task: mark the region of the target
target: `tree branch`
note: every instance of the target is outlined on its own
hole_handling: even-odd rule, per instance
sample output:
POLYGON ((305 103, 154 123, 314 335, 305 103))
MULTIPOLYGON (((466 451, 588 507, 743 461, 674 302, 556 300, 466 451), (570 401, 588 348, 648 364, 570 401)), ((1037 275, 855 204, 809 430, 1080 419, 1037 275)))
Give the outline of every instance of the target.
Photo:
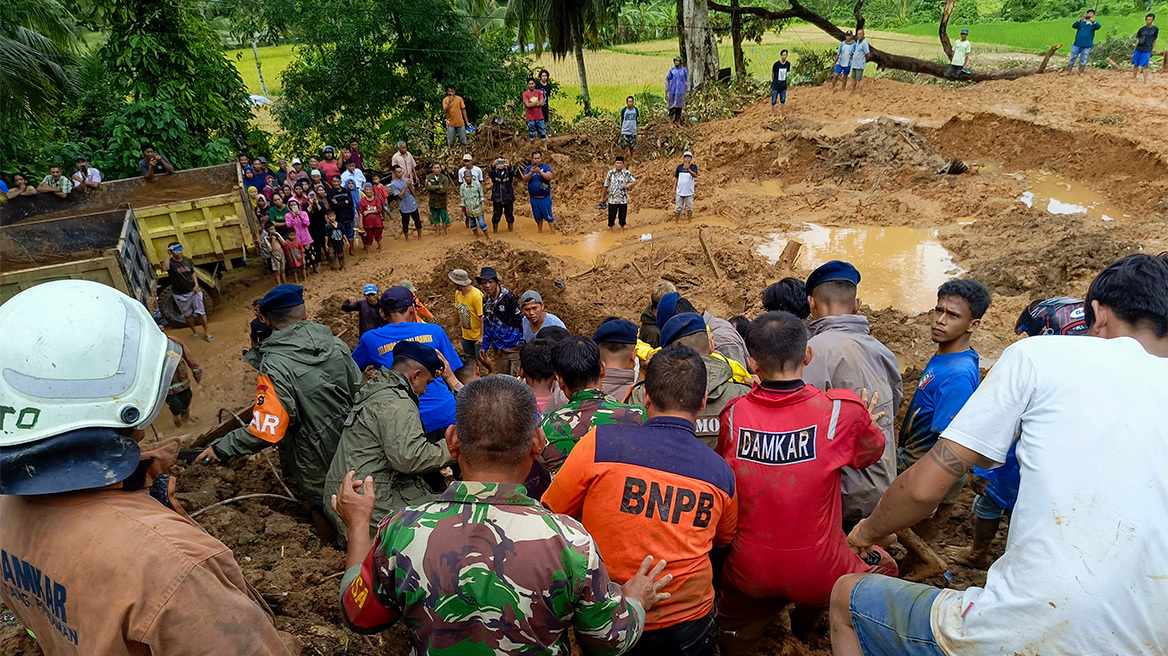
POLYGON ((952 61, 953 55, 953 49, 949 38, 947 34, 947 26, 956 0, 947 0, 939 25, 939 36, 940 42, 948 60, 952 61))
POLYGON ((853 10, 853 14, 856 24, 855 28, 857 31, 864 28, 865 20, 863 13, 863 8, 864 0, 856 0, 853 10))

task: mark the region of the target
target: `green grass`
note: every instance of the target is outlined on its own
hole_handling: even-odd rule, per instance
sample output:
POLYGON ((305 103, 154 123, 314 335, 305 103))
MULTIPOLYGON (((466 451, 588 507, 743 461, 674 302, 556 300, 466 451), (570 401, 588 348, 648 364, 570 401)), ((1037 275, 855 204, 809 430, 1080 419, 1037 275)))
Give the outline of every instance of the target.
MULTIPOLYGON (((995 44, 1030 52, 1044 51, 1056 43, 1062 43, 1067 52, 1074 39, 1075 33, 1071 26, 1078 17, 1022 23, 998 21, 979 23, 968 25, 952 23, 947 28, 952 39, 958 39, 961 28, 968 28, 976 51, 979 44, 995 44)), ((1147 12, 1140 11, 1129 15, 1113 16, 1100 15, 1098 19, 1102 26, 1096 38, 1097 44, 1113 28, 1121 34, 1133 34, 1144 25, 1144 17, 1147 12)), ((935 35, 937 30, 936 23, 908 25, 900 30, 904 35, 935 35)), ((1168 7, 1161 7, 1160 12, 1168 11, 1168 7)))
MULTIPOLYGON (((268 96, 273 98, 281 94, 280 74, 293 58, 294 54, 292 45, 280 45, 259 48, 261 66, 268 91, 268 96)), ((251 48, 236 50, 228 50, 224 53, 240 72, 242 78, 250 93, 255 94, 263 94, 261 87, 253 53, 251 48)))

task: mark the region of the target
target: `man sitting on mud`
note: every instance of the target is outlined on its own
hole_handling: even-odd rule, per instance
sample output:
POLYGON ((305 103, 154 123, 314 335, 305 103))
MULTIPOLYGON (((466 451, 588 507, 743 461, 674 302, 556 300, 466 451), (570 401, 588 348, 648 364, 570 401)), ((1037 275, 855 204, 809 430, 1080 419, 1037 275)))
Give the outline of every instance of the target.
POLYGON ((640 569, 621 586, 611 580, 596 543, 578 520, 555 514, 524 494, 521 484, 546 442, 537 424, 534 393, 513 377, 497 375, 475 380, 460 390, 456 424, 446 431, 446 445, 459 462, 464 481, 453 483, 438 500, 396 512, 383 521, 373 541, 365 531, 374 511, 376 487, 371 476, 359 481, 349 471, 331 504, 350 530, 346 572, 340 587, 341 610, 347 626, 363 634, 381 631, 405 614, 408 637, 414 655, 460 652, 506 654, 569 653, 569 629, 574 629, 577 645, 591 653, 620 654, 631 648, 642 637, 646 612, 670 595, 659 591, 673 580, 671 575, 660 576, 667 563, 661 561, 651 570, 652 556, 641 556, 640 569))
POLYGON ((833 583, 842 575, 861 571, 897 575, 897 563, 878 546, 868 562, 849 551, 842 525, 840 485, 843 466, 861 469, 876 463, 884 452, 885 438, 862 397, 848 390, 821 391, 802 382, 803 367, 813 359, 804 322, 787 312, 768 312, 754 321, 748 331, 751 365, 764 381, 748 394, 730 402, 722 412, 718 450, 734 471, 741 499, 738 531, 726 561, 718 611, 723 655, 748 654, 757 646, 766 627, 773 623, 789 601, 798 605, 792 620, 795 630, 807 629, 826 611, 833 583))
POLYGON ((811 336, 808 344, 816 355, 804 370, 803 381, 824 391, 835 388, 843 388, 859 394, 864 390, 879 399, 878 411, 885 414, 878 422, 885 435, 885 452, 880 461, 862 470, 845 468, 842 487, 844 519, 846 526, 868 516, 896 475, 894 419, 903 395, 901 375, 895 355, 871 335, 867 317, 857 314, 861 303, 857 296, 860 274, 849 262, 831 261, 813 271, 806 283, 812 320, 807 323, 811 336))
POLYGON ((832 650, 836 656, 1042 654, 1163 654, 1168 643, 1168 586, 1163 579, 1168 569, 1168 462, 1163 454, 1168 434, 1163 412, 1168 402, 1168 293, 1168 262, 1144 254, 1128 256, 1110 265, 1091 282, 1084 307, 1090 337, 1055 335, 1019 341, 1005 349, 994 368, 928 454, 899 477, 868 519, 861 521, 847 538, 852 551, 862 554, 932 513, 948 490, 974 466, 992 467, 1006 460, 1009 449, 1016 443, 1022 478, 1005 553, 989 570, 984 587, 945 590, 877 575, 853 574, 839 579, 831 595, 832 650))
POLYGON ((431 501, 435 495, 422 475, 437 470, 452 459, 444 441, 429 442, 419 413, 418 397, 425 392, 429 383, 442 377, 446 367, 438 352, 429 346, 409 341, 399 341, 393 348, 393 365, 381 369, 376 376, 362 387, 351 411, 344 421, 345 425, 325 482, 325 513, 341 535, 345 535, 346 528, 329 506, 329 499, 348 471, 354 471, 359 478, 371 477, 381 492, 377 499, 369 528, 371 535, 382 518, 407 506, 431 501))

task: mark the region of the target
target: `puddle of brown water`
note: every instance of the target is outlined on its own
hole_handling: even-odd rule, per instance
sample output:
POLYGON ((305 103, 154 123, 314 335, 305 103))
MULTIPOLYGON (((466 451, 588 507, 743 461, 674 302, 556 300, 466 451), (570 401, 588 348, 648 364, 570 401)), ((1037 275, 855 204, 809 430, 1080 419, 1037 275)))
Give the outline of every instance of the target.
POLYGON ((937 288, 946 281, 960 274, 962 270, 954 262, 952 256, 938 241, 936 230, 904 227, 879 227, 859 226, 840 228, 805 224, 804 228, 790 233, 773 233, 768 236, 768 241, 758 247, 758 252, 774 264, 790 238, 804 243, 798 259, 803 268, 812 269, 828 261, 836 259, 851 262, 860 272, 862 277, 858 294, 863 302, 876 309, 891 307, 912 313, 927 311, 935 305, 937 288))
POLYGON ((988 161, 979 163, 983 171, 1001 173, 1023 181, 1028 189, 1018 200, 1030 207, 1041 209, 1056 215, 1084 213, 1090 218, 1105 221, 1121 221, 1131 217, 1117 207, 1111 204, 1104 195, 1082 183, 1068 179, 1046 171, 1034 170, 1015 172, 1004 171, 999 162, 988 161))

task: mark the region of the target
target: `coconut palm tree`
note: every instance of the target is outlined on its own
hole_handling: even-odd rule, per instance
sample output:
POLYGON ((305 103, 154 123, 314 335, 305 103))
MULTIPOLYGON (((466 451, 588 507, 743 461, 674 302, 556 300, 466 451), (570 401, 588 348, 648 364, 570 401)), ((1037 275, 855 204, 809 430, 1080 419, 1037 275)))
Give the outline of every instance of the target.
POLYGON ((56 0, 5 0, 4 19, 0 21, 0 90, 0 129, 15 122, 31 121, 40 113, 50 110, 58 100, 73 89, 71 68, 79 41, 74 23, 65 7, 56 0))
POLYGON ((617 14, 614 4, 604 0, 510 0, 507 7, 507 25, 517 28, 519 44, 533 43, 536 55, 541 54, 545 47, 550 50, 555 58, 565 58, 570 51, 575 55, 582 93, 583 107, 586 115, 592 111, 583 51, 584 44, 597 45, 601 26, 615 22, 617 14))

